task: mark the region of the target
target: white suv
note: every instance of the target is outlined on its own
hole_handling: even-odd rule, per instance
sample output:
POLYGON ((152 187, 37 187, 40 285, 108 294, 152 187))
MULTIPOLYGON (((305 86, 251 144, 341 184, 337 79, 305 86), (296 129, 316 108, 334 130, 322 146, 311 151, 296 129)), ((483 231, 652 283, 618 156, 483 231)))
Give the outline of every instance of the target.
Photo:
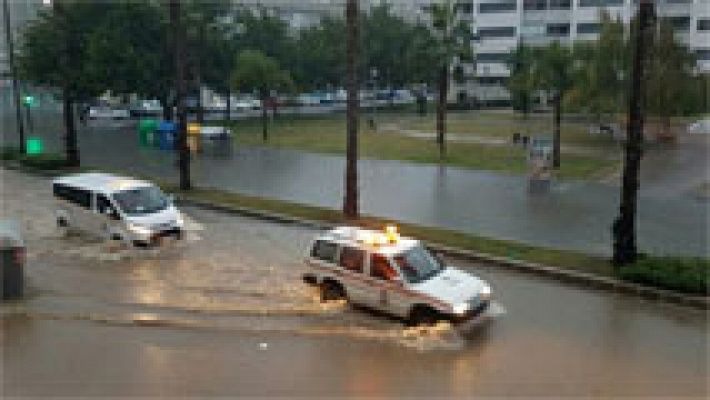
POLYGON ((420 241, 399 236, 395 227, 388 227, 382 232, 361 229, 356 227, 340 227, 325 232, 316 238, 310 248, 307 260, 309 270, 303 277, 306 282, 320 287, 322 301, 340 299, 389 313, 408 320, 412 324, 433 324, 440 320, 458 322, 472 318, 485 311, 490 302, 491 288, 485 281, 458 269, 446 265, 437 257, 428 251, 420 241))

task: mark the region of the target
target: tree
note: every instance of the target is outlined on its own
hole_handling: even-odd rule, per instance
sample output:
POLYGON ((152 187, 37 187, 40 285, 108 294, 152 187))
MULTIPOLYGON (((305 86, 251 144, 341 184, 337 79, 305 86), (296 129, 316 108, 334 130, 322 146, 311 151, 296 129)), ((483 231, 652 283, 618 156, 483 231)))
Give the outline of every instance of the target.
POLYGON ((682 114, 689 108, 685 100, 695 96, 689 96, 694 90, 692 86, 697 82, 693 77, 693 69, 695 65, 695 61, 692 55, 686 47, 677 42, 675 38, 672 23, 667 19, 661 18, 651 40, 648 57, 648 72, 646 76, 647 94, 645 98, 645 103, 648 113, 659 117, 666 137, 670 134, 671 117, 682 114))
POLYGON ((190 155, 187 140, 187 116, 184 102, 186 90, 186 81, 185 77, 186 67, 185 44, 185 33, 182 21, 181 8, 180 0, 170 0, 169 7, 170 23, 172 32, 173 46, 175 86, 176 100, 178 119, 177 129, 178 141, 178 161, 180 176, 180 190, 187 190, 191 189, 190 175, 190 155))
POLYGON ((345 191, 343 209, 346 218, 355 219, 359 216, 357 167, 358 155, 358 110, 359 106, 358 67, 359 43, 358 20, 358 0, 347 0, 346 7, 346 44, 347 48, 346 59, 347 101, 347 135, 346 156, 345 191))
POLYGON ((446 121, 447 103, 451 66, 454 61, 461 63, 471 61, 472 55, 470 41, 472 34, 468 24, 458 17, 459 9, 452 0, 445 0, 440 3, 432 3, 430 10, 432 23, 437 41, 437 61, 435 67, 438 72, 438 87, 439 91, 437 111, 437 140, 441 160, 445 159, 445 143, 446 121))
POLYGON ((8 4, 8 0, 3 0, 3 7, 6 41, 6 46, 10 71, 12 77, 13 99, 16 115, 16 125, 18 133, 20 154, 26 154, 26 147, 24 129, 20 99, 20 91, 15 60, 14 41, 13 35, 11 27, 11 22, 8 4))
POLYGON ((604 11, 600 16, 601 23, 598 39, 594 41, 576 43, 573 49, 573 58, 579 67, 574 69, 573 86, 570 90, 567 103, 576 106, 583 111, 593 115, 600 123, 603 116, 615 114, 623 108, 623 103, 626 96, 625 90, 627 80, 630 74, 628 70, 630 64, 629 49, 625 36, 623 22, 619 19, 614 20, 604 11))
POLYGON ((520 110, 523 114, 524 118, 527 118, 531 105, 534 93, 537 89, 535 80, 534 69, 534 53, 532 48, 528 46, 521 40, 507 61, 508 67, 510 71, 510 77, 507 82, 508 88, 511 94, 511 98, 514 109, 520 110))
POLYGON ((554 111, 553 154, 553 168, 560 168, 560 136, 562 105, 563 98, 573 85, 573 61, 572 52, 569 47, 561 45, 557 40, 547 46, 537 49, 537 56, 538 60, 535 64, 535 75, 540 87, 552 95, 554 111))
POLYGON ((644 63, 646 48, 647 33, 652 23, 654 11, 653 3, 649 0, 640 0, 638 22, 634 25, 635 35, 628 114, 628 130, 626 143, 619 215, 612 225, 613 241, 613 264, 619 266, 634 263, 638 256, 636 244, 636 219, 637 197, 639 182, 640 163, 642 154, 642 142, 643 120, 642 108, 644 73, 644 63))
POLYGON ((65 149, 68 166, 76 167, 80 166, 80 159, 74 115, 74 107, 77 102, 96 96, 106 89, 105 84, 86 61, 87 55, 86 40, 105 16, 105 4, 76 0, 54 0, 51 11, 41 12, 36 20, 25 29, 23 43, 18 62, 22 76, 35 84, 61 88, 63 117, 65 132, 65 149))
POLYGON ((279 67, 277 61, 258 50, 244 50, 237 56, 236 67, 231 76, 232 87, 242 91, 253 92, 257 92, 261 101, 262 117, 262 136, 265 143, 268 139, 267 120, 267 103, 270 91, 279 89, 288 88, 293 84, 289 73, 279 67))
POLYGON ((299 88, 303 90, 320 89, 330 86, 342 87, 345 83, 345 66, 346 52, 343 40, 346 36, 346 27, 343 19, 330 17, 326 17, 317 25, 303 29, 299 32, 295 46, 295 54, 294 79, 299 88))

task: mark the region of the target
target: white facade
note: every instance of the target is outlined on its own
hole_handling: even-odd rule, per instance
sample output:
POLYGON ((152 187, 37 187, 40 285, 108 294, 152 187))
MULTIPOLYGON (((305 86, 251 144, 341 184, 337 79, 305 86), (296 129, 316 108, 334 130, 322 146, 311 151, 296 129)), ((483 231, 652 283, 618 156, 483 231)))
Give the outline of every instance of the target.
MULTIPOLYGON (((638 8, 637 0, 470 0, 473 11, 473 29, 477 35, 473 45, 476 56, 475 75, 462 84, 452 84, 451 101, 464 97, 484 103, 503 103, 509 101, 509 95, 503 84, 510 74, 505 62, 505 57, 522 41, 530 45, 550 43, 553 39, 568 44, 578 40, 593 40, 597 38, 601 12, 605 11, 614 18, 619 17, 627 26, 638 8)), ((658 16, 672 18, 675 25, 677 38, 696 54, 698 72, 710 73, 710 0, 656 0, 656 12, 658 16)))

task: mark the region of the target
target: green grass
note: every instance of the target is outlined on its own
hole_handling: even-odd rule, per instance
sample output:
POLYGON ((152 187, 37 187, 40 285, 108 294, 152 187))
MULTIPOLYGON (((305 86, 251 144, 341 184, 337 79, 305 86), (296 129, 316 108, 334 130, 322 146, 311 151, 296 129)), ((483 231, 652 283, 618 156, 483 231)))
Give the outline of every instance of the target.
POLYGON ((22 155, 17 147, 3 147, 0 151, 0 160, 7 161, 18 161, 24 166, 29 168, 41 170, 57 170, 65 168, 67 163, 65 158, 63 155, 52 153, 47 153, 32 155, 22 155))
MULTIPOLYGON (((268 146, 278 148, 295 149, 310 152, 344 155, 345 151, 345 121, 342 115, 322 117, 300 117, 282 116, 269 125, 269 140, 265 144, 262 139, 260 120, 255 119, 233 122, 232 128, 236 136, 237 145, 268 146)), ((361 158, 408 161, 418 163, 435 164, 439 162, 438 148, 434 140, 416 139, 392 133, 375 132, 369 129, 365 119, 360 121, 359 149, 361 158)), ((527 173, 528 168, 525 150, 518 147, 494 146, 473 143, 448 143, 445 165, 465 168, 521 174, 527 173)), ((618 168, 618 161, 600 158, 572 155, 565 155, 558 177, 588 179, 603 176, 618 168)))
POLYGON ((698 258, 660 257, 642 257, 635 264, 619 269, 619 276, 626 280, 677 291, 708 296, 710 292, 710 260, 698 258))

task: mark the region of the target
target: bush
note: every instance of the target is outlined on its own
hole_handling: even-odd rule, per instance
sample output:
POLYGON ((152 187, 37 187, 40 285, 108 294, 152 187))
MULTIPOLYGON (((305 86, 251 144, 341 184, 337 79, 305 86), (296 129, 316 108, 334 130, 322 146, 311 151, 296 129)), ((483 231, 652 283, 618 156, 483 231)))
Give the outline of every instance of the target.
POLYGON ((66 160, 61 154, 50 153, 31 155, 22 155, 17 147, 8 146, 0 148, 0 159, 4 161, 19 161, 21 164, 30 168, 46 170, 52 170, 61 169, 66 166, 66 160))
POLYGON ((619 276, 623 279, 662 288, 693 294, 709 295, 710 260, 699 258, 661 257, 643 257, 634 264, 629 266, 621 267, 618 272, 619 276))

